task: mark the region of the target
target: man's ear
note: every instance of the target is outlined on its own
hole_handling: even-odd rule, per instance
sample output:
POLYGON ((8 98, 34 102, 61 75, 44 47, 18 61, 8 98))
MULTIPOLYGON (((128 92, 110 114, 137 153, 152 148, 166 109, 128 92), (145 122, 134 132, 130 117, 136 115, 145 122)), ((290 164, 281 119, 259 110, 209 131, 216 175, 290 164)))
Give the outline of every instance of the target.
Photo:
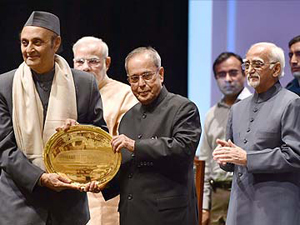
POLYGON ((109 56, 105 58, 106 72, 107 72, 110 67, 111 62, 111 58, 109 56))
POLYGON ((160 78, 162 84, 164 80, 164 68, 162 67, 160 67, 159 72, 158 71, 160 78))
POLYGON ((273 72, 272 76, 275 78, 279 76, 281 72, 281 66, 279 62, 276 62, 273 66, 273 68, 270 68, 274 71, 273 72))
POLYGON ((55 39, 53 44, 55 52, 57 52, 61 44, 61 37, 59 36, 58 35, 55 39))

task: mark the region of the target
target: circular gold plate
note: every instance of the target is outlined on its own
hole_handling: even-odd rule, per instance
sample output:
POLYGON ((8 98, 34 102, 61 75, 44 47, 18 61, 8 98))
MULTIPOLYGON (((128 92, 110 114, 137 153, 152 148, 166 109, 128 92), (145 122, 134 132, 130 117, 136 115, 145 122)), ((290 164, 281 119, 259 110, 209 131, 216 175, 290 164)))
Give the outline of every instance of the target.
POLYGON ((57 173, 72 180, 72 183, 83 186, 91 181, 96 181, 100 185, 106 184, 108 182, 115 176, 119 169, 121 162, 121 153, 114 153, 111 146, 111 136, 101 128, 89 125, 77 125, 72 127, 67 131, 60 131, 54 134, 47 142, 44 151, 44 162, 48 173, 57 173))

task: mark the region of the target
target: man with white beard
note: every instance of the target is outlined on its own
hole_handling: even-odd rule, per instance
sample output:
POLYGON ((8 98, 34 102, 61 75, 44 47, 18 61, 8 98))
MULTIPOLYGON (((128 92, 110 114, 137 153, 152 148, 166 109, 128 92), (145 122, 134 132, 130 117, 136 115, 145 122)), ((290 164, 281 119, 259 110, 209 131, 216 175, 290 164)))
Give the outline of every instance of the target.
POLYGON ((285 87, 289 90, 295 93, 299 96, 300 96, 300 35, 299 35, 290 40, 289 45, 289 62, 292 74, 294 77, 294 79, 285 87))
POLYGON ((243 59, 238 55, 231 52, 223 52, 218 56, 214 62, 213 67, 214 76, 220 90, 224 95, 222 99, 209 110, 206 116, 204 128, 203 137, 201 144, 199 156, 201 160, 205 160, 205 178, 203 202, 202 225, 221 225, 225 224, 230 194, 231 183, 232 177, 232 173, 224 172, 212 158, 212 152, 217 146, 216 139, 225 139, 226 128, 230 107, 235 103, 251 95, 250 91, 244 86, 245 80, 245 75, 242 67, 243 59))
POLYGON ((235 225, 245 224, 252 225, 262 224, 267 225, 300 224, 300 143, 300 128, 299 124, 300 98, 295 94, 283 88, 278 80, 283 76, 284 62, 284 54, 282 49, 271 43, 257 43, 252 46, 247 53, 244 62, 245 73, 249 84, 255 89, 254 95, 243 100, 231 107, 227 128, 226 140, 217 140, 219 146, 213 151, 213 157, 225 171, 233 171, 232 187, 226 224, 235 225))

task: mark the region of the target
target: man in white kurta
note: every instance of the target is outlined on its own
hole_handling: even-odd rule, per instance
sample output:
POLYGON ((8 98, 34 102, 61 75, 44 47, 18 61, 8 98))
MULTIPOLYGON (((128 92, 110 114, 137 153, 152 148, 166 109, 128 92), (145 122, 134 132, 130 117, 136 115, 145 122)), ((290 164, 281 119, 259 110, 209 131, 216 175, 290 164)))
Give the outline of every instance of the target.
MULTIPOLYGON (((108 55, 108 45, 100 39, 93 37, 83 37, 76 42, 73 47, 74 59, 74 68, 94 74, 98 82, 98 85, 102 100, 104 112, 104 117, 111 135, 117 135, 118 127, 121 119, 125 112, 127 112, 131 107, 137 103, 137 101, 131 91, 130 86, 112 79, 108 77, 107 72, 110 65, 111 59, 108 55)), ((119 225, 119 216, 117 208, 119 201, 119 196, 116 197, 106 202, 104 200, 101 193, 88 193, 88 196, 91 219, 88 224, 91 225, 119 225)))

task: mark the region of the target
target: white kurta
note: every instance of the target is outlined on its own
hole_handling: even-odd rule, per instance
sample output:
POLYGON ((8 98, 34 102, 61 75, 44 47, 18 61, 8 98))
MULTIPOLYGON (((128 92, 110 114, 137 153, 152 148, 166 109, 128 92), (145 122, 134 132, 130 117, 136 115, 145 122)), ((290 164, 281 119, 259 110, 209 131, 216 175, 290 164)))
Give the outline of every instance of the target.
MULTIPOLYGON (((124 114, 133 106, 138 102, 134 95, 132 94, 130 86, 120 82, 112 79, 106 76, 99 86, 99 88, 102 100, 104 112, 104 118, 107 124, 109 131, 111 135, 117 135, 118 131, 118 127, 121 119, 124 114)), ((108 201, 104 201, 102 194, 88 193, 89 206, 91 218, 88 225, 119 225, 119 214, 117 209, 119 201, 119 196, 116 197, 108 201)))

